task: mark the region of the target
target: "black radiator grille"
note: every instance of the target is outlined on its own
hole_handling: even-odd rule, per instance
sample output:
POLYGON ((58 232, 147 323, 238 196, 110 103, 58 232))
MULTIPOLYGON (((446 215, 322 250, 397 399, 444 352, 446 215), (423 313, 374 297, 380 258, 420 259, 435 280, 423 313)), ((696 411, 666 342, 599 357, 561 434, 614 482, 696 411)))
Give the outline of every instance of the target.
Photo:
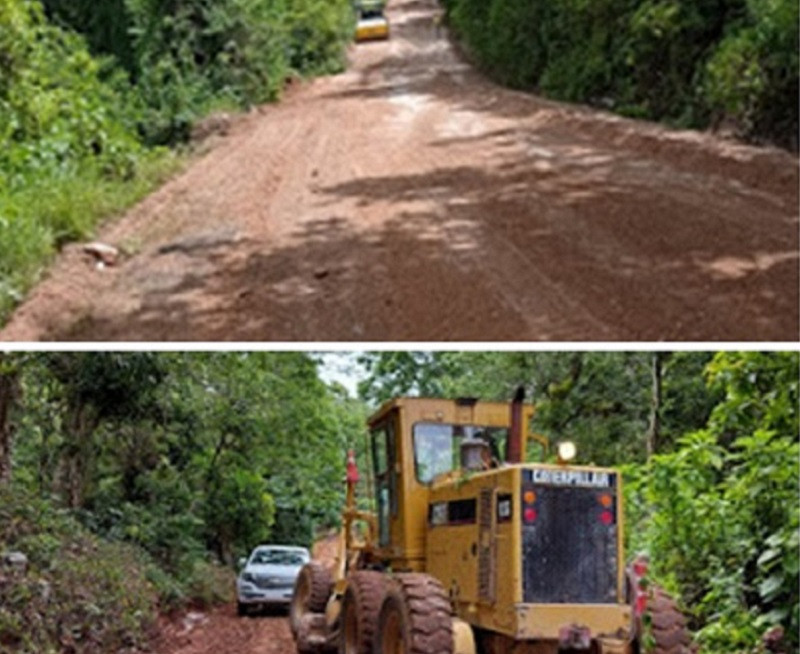
POLYGON ((523 498, 527 490, 536 499, 530 504, 523 503, 523 599, 528 603, 616 603, 617 579, 617 524, 613 488, 600 489, 596 488, 546 486, 526 484, 523 488, 523 498), (613 501, 606 507, 601 500, 602 495, 613 501))

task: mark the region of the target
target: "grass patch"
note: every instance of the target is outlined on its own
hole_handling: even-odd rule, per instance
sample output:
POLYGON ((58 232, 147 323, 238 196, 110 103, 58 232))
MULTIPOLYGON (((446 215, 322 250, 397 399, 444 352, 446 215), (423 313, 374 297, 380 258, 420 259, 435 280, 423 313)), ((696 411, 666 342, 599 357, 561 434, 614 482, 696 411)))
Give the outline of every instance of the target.
POLYGON ((126 179, 111 178, 90 164, 56 177, 36 179, 14 191, 0 192, 0 324, 5 323, 16 305, 21 301, 25 294, 38 280, 60 246, 67 242, 89 237, 100 221, 119 214, 146 196, 182 168, 185 157, 172 151, 157 149, 140 156, 130 176, 126 179))

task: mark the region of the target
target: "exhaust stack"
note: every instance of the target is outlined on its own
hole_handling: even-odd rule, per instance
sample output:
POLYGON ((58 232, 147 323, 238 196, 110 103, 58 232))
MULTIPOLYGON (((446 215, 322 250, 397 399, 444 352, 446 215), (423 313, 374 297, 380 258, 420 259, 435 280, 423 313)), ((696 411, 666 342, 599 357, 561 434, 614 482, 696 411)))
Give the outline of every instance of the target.
POLYGON ((524 387, 520 385, 517 389, 510 407, 510 427, 506 458, 507 462, 512 464, 521 463, 523 458, 522 446, 523 440, 522 408, 524 399, 524 387))

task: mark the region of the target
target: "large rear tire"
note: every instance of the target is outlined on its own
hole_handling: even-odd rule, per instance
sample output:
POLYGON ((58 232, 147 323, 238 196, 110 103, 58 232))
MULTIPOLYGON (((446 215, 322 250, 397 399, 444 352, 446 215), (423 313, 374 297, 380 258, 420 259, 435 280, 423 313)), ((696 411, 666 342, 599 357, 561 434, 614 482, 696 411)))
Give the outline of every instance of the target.
POLYGON ((339 642, 339 654, 373 654, 373 647, 374 639, 378 626, 378 620, 387 585, 387 577, 385 573, 373 571, 357 571, 349 577, 347 590, 343 598, 341 632, 339 642))
MULTIPOLYGON (((686 618, 670 595, 660 588, 654 585, 648 594, 645 616, 645 624, 649 623, 649 628, 652 638, 652 647, 649 651, 655 654, 690 654, 694 651, 691 646, 691 638, 686 626, 686 618)), ((640 652, 646 649, 640 643, 640 652)))
POLYGON ((324 613, 333 585, 331 574, 324 566, 313 560, 302 567, 296 580, 290 608, 290 625, 293 635, 297 637, 299 628, 304 616, 310 613, 324 613))
POLYGON ((439 582, 429 575, 418 573, 398 574, 388 586, 379 616, 374 653, 379 654, 453 654, 454 643, 453 641, 451 607, 448 596, 439 582))

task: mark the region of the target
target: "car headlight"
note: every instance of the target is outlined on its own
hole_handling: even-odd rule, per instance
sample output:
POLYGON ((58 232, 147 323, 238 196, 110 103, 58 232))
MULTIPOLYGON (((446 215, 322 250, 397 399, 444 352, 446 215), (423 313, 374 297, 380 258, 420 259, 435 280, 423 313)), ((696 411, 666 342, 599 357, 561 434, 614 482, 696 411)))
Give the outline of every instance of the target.
POLYGON ((249 572, 244 572, 242 575, 242 580, 251 583, 255 583, 255 578, 253 574, 249 572))

